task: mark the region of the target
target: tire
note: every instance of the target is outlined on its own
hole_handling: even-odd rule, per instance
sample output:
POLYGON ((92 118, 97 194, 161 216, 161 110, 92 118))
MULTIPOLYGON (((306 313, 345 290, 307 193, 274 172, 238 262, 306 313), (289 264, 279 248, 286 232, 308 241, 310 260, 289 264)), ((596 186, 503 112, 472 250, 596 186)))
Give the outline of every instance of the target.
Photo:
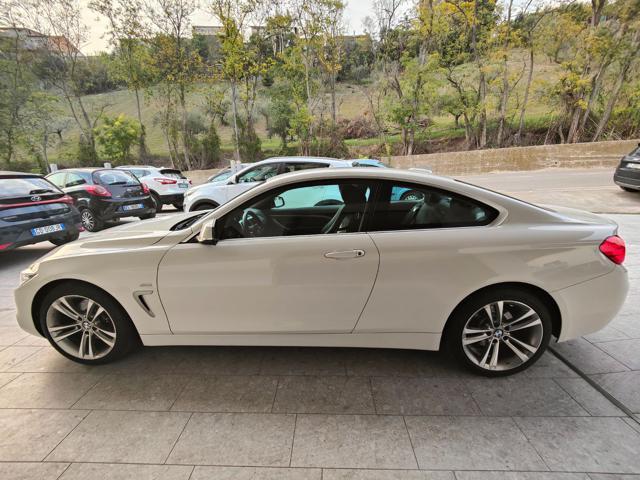
POLYGON ((64 237, 54 238, 50 239, 49 241, 53 244, 57 246, 58 246, 77 240, 79 237, 79 233, 75 233, 75 234, 68 235, 64 237))
POLYGON ((162 210, 163 204, 161 199, 159 195, 155 192, 151 192, 150 194, 155 205, 156 211, 157 212, 161 212, 162 210))
POLYGON ((151 219, 156 217, 156 212, 154 212, 138 217, 141 219, 139 220, 144 220, 151 219))
POLYGON ((491 377, 510 375, 522 371, 534 364, 546 350, 550 340, 552 329, 552 314, 546 303, 537 295, 525 289, 507 287, 486 290, 473 295, 461 303, 452 314, 446 326, 444 334, 443 345, 462 365, 478 374, 491 377), (502 305, 501 324, 497 327, 491 324, 487 308, 489 307, 494 319, 498 318, 499 305, 502 305), (497 349, 497 358, 493 357, 497 349), (525 344, 530 347, 524 349, 525 344))
POLYGON ((105 364, 123 357, 140 344, 139 336, 126 311, 107 293, 89 285, 76 282, 66 282, 55 287, 45 296, 40 306, 38 319, 42 332, 56 350, 69 359, 79 363, 90 365, 105 364), (84 355, 80 355, 80 345, 83 344, 84 355), (66 310, 70 315, 63 314, 61 310, 66 310), (71 318, 74 313, 80 316, 71 318))
POLYGON ((193 208, 190 209, 190 211, 195 211, 210 210, 218 208, 219 205, 212 203, 207 202, 203 202, 203 203, 198 204, 193 208))
POLYGON ((620 188, 625 191, 628 192, 632 193, 636 193, 640 192, 640 190, 637 190, 632 188, 621 186, 620 188))
POLYGON ((104 221, 99 218, 90 208, 85 208, 80 211, 82 224, 85 229, 90 232, 96 232, 100 230, 104 227, 104 221))
POLYGON ((424 193, 413 190, 409 190, 409 191, 403 193, 400 198, 401 201, 409 201, 407 200, 415 201, 419 201, 424 199, 424 193))
POLYGON ((179 211, 182 211, 184 207, 183 203, 174 203, 172 204, 175 209, 179 211))

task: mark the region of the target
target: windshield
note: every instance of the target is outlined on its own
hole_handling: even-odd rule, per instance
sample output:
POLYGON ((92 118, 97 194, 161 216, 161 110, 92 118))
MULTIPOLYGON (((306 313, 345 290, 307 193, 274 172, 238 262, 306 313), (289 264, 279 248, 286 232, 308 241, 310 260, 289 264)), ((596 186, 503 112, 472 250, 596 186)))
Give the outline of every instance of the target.
POLYGON ((136 178, 133 174, 128 171, 122 170, 114 170, 101 170, 94 172, 94 177, 100 184, 105 185, 135 185, 140 184, 136 178))
POLYGON ((187 178, 178 170, 172 169, 161 169, 160 172, 163 176, 174 179, 183 179, 187 178))
POLYGON ((0 179, 0 198, 8 198, 21 197, 51 193, 60 194, 60 190, 43 178, 35 177, 30 178, 16 178, 0 179))
POLYGON ((232 174, 233 173, 231 169, 227 169, 222 171, 217 174, 210 177, 207 181, 208 182, 213 182, 222 181, 228 179, 232 174))

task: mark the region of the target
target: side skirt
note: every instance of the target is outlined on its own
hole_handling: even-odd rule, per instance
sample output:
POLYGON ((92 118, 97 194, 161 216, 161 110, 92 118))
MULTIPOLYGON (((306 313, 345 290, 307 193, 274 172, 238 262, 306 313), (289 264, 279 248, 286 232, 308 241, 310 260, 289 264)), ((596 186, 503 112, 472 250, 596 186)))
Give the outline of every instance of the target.
POLYGON ((328 347, 386 348, 427 350, 439 350, 441 334, 429 333, 361 333, 359 334, 231 334, 219 335, 197 334, 187 335, 183 334, 169 335, 141 335, 141 340, 145 346, 220 346, 224 345, 243 346, 293 346, 328 347))

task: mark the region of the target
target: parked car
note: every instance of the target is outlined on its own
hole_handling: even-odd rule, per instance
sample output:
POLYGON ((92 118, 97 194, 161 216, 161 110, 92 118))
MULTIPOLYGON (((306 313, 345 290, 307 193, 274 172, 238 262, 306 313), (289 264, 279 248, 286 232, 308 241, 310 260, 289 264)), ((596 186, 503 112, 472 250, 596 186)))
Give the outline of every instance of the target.
POLYGON ((139 181, 148 188, 151 196, 155 204, 156 211, 161 211, 164 205, 173 205, 177 210, 182 210, 184 194, 191 184, 191 181, 184 176, 180 170, 170 168, 147 166, 122 166, 117 168, 129 171, 134 174, 139 181))
POLYGON ((247 167, 251 165, 250 163, 239 163, 236 168, 232 169, 231 167, 228 167, 219 171, 219 172, 209 177, 206 181, 208 183, 222 183, 226 180, 233 174, 238 172, 247 167))
POLYGON ((189 189, 185 195, 185 211, 208 210, 216 208, 270 178, 281 174, 310 169, 334 167, 345 168, 354 166, 354 160, 341 160, 329 158, 301 157, 276 157, 254 163, 235 174, 230 175, 227 179, 219 183, 207 183, 189 189))
POLYGON ((141 341, 145 345, 239 345, 373 347, 451 351, 468 368, 485 375, 506 375, 530 367, 544 352, 552 336, 564 341, 602 329, 617 314, 628 292, 627 270, 622 266, 626 249, 614 221, 579 210, 537 206, 451 179, 402 170, 326 168, 278 176, 237 197, 213 211, 188 213, 120 226, 116 237, 109 231, 62 247, 21 272, 21 284, 15 292, 18 324, 29 333, 46 337, 62 355, 84 364, 105 363, 125 355, 141 341), (338 189, 340 205, 321 205, 304 191, 329 184, 338 189), (395 188, 422 192, 421 200, 393 200, 395 188))
POLYGON ((98 168, 79 168, 62 170, 48 175, 46 178, 60 188, 75 200, 75 204, 80 212, 82 224, 85 229, 92 232, 102 229, 107 221, 114 221, 124 217, 134 216, 144 220, 155 217, 156 211, 154 202, 150 195, 150 190, 131 173, 125 170, 98 168))
POLYGON ((56 245, 60 245, 77 239, 81 230, 80 215, 74 205, 73 199, 40 175, 35 174, 0 171, 0 251, 12 249, 25 245, 48 241, 56 245))
POLYGON ((614 182, 622 188, 623 190, 631 192, 636 192, 640 191, 640 145, 631 152, 622 158, 614 174, 614 182))

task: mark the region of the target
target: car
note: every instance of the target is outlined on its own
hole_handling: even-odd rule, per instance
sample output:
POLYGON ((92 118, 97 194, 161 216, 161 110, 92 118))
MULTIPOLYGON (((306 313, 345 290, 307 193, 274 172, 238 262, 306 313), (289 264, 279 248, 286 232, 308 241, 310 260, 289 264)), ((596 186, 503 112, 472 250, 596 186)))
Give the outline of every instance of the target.
POLYGON ((206 181, 206 183, 215 183, 219 184, 224 182, 226 180, 233 174, 240 171, 245 168, 251 165, 250 163, 239 163, 234 168, 228 167, 221 170, 215 174, 210 176, 206 181))
POLYGON ((132 165, 128 166, 115 167, 126 170, 134 174, 142 184, 147 186, 151 196, 155 203, 155 207, 157 212, 162 210, 163 205, 171 205, 178 210, 182 210, 184 194, 191 184, 191 181, 184 176, 180 170, 171 168, 148 166, 136 166, 132 165))
POLYGON ((242 193, 253 188, 269 178, 286 173, 315 168, 340 168, 353 167, 355 160, 340 160, 331 158, 315 157, 276 157, 254 163, 232 175, 220 183, 206 183, 189 189, 185 195, 185 211, 209 210, 216 208, 242 193))
POLYGON ((640 192, 640 145, 631 152, 622 158, 614 174, 614 182, 624 190, 630 192, 640 192))
POLYGON ((73 199, 40 175, 35 174, 0 171, 0 251, 13 249, 26 245, 49 241, 55 245, 60 245, 77 239, 82 228, 79 213, 75 207, 73 199))
POLYGON ((65 245, 21 272, 19 287, 15 291, 18 323, 29 333, 45 337, 59 353, 81 364, 100 364, 121 358, 138 345, 243 345, 392 348, 447 351, 475 372, 490 376, 512 374, 531 366, 544 352, 552 336, 563 342, 601 329, 619 312, 628 291, 627 271, 622 265, 626 251, 614 221, 574 209, 537 206, 452 179, 395 169, 327 168, 277 175, 212 211, 182 213, 145 222, 135 222, 65 245), (318 204, 313 189, 338 188, 341 204, 318 204), (411 189, 423 193, 421 200, 392 200, 394 189, 411 189))
POLYGON ((143 220, 155 217, 156 211, 154 202, 150 195, 149 189, 143 184, 130 172, 123 170, 103 168, 78 168, 62 170, 49 174, 46 178, 73 198, 80 213, 83 228, 90 232, 95 232, 104 228, 106 222, 118 220, 124 217, 138 217, 143 220))

